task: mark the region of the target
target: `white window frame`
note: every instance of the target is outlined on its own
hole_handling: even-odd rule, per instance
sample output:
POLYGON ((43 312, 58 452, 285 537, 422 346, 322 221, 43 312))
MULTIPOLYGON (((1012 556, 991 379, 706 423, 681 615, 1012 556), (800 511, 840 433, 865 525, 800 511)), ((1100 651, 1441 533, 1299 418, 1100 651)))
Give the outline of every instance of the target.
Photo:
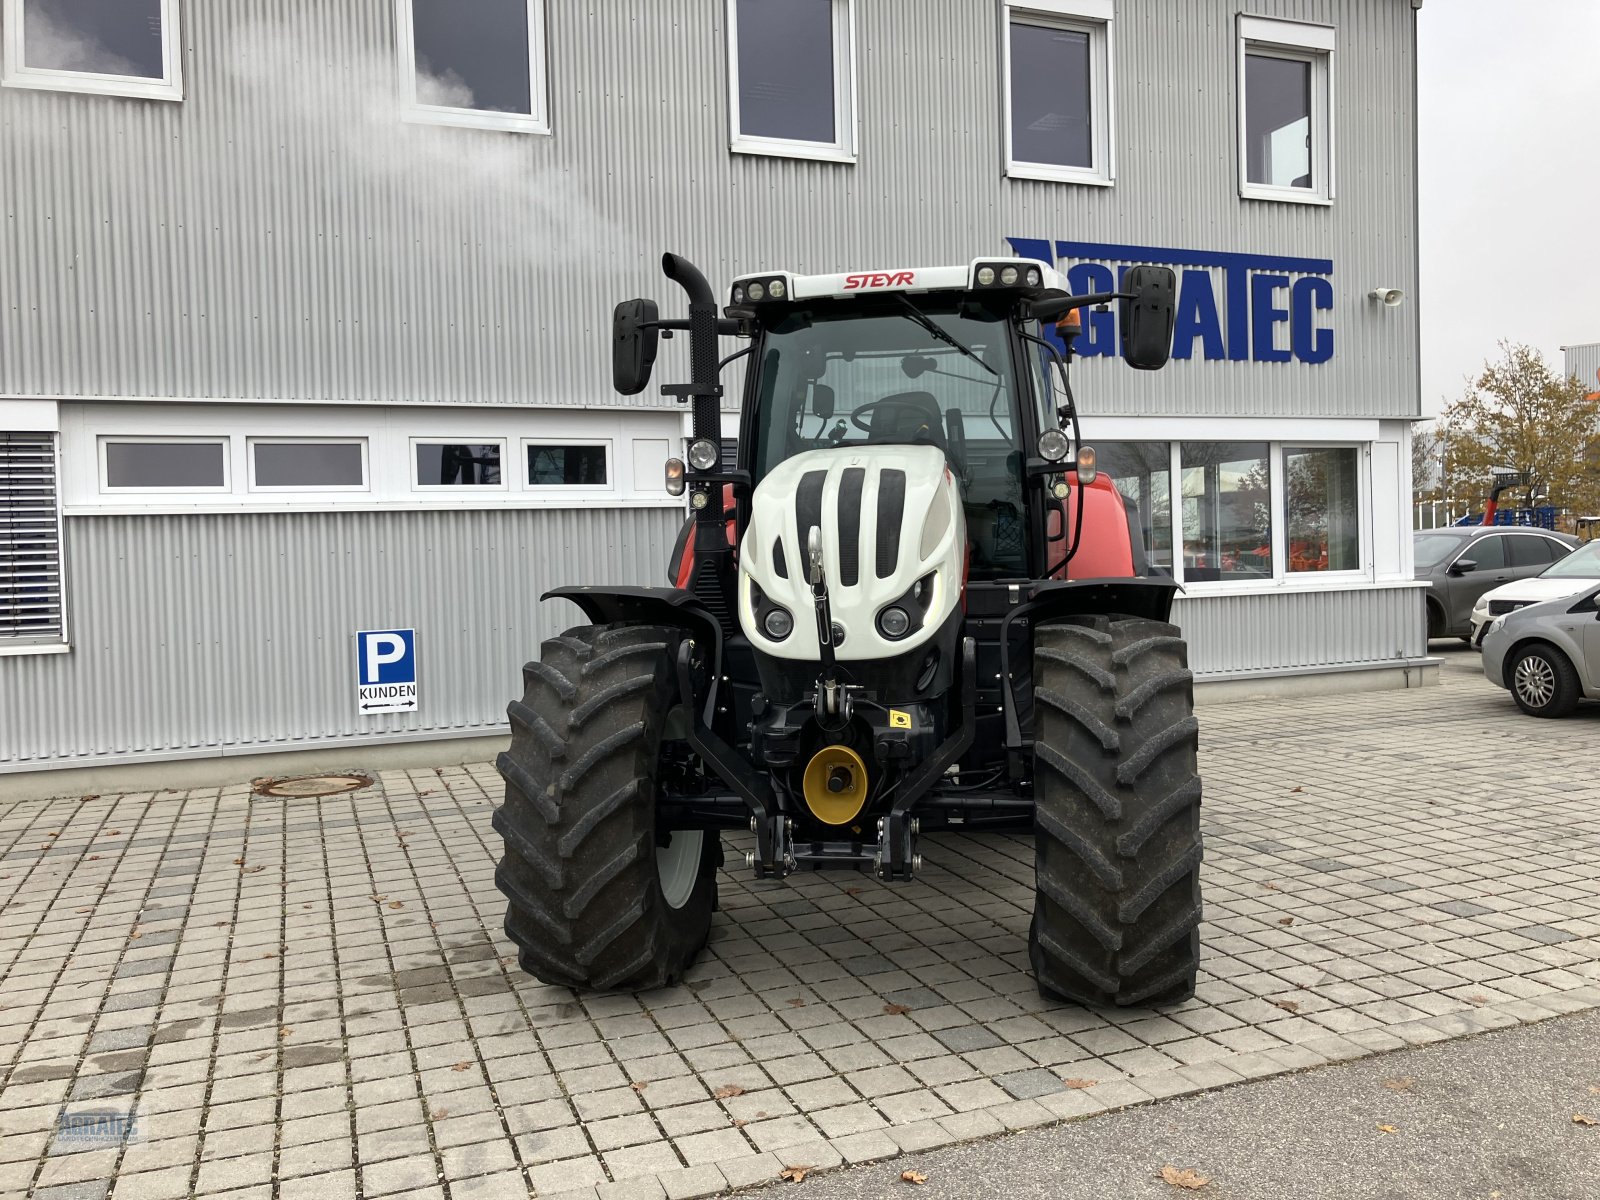
POLYGON ((395 0, 399 83, 405 121, 417 123, 546 135, 552 132, 549 96, 549 71, 545 16, 545 0, 525 0, 528 12, 531 115, 422 104, 417 98, 417 80, 413 0, 395 0))
POLYGON ((832 0, 835 141, 828 143, 744 135, 740 129, 737 0, 725 0, 730 126, 730 150, 735 153, 798 158, 849 164, 856 163, 858 140, 854 0, 832 0))
POLYGON ((8 87, 171 101, 183 101, 182 52, 179 0, 160 0, 164 76, 160 79, 29 67, 25 65, 23 0, 4 0, 0 12, 0 39, 3 43, 3 65, 0 69, 0 85, 8 87))
POLYGON ((539 496, 578 493, 604 493, 617 491, 616 465, 613 441, 609 438, 576 435, 572 436, 547 436, 525 437, 519 439, 518 462, 518 486, 521 491, 539 496), (537 446, 556 446, 601 447, 605 456, 605 484, 534 484, 529 480, 528 449, 537 446))
POLYGON ((1115 83, 1114 0, 1002 0, 1000 41, 1005 173, 1010 177, 1112 187, 1116 177, 1115 146, 1115 83), (1014 155, 1010 45, 1012 21, 1089 34, 1091 129, 1091 166, 1084 168, 1019 160, 1014 155))
POLYGON ((508 441, 504 436, 496 435, 480 437, 449 435, 413 435, 408 440, 409 471, 412 489, 418 492, 455 494, 504 492, 511 489, 506 468, 509 455, 508 441), (501 457, 501 482, 497 484, 453 485, 423 484, 418 476, 417 449, 424 445, 498 445, 501 457))
POLYGON ((1347 441, 1289 440, 1272 442, 1275 476, 1282 484, 1276 490, 1273 504, 1275 527, 1281 531, 1281 536, 1275 535, 1275 555, 1278 541, 1282 546, 1280 577, 1293 585, 1314 580, 1348 581, 1364 579, 1372 576, 1372 514, 1370 444, 1347 441), (1287 512, 1288 475, 1286 451, 1290 449, 1299 451, 1350 450, 1355 452, 1357 465, 1356 488, 1358 543, 1358 567, 1349 570, 1295 571, 1289 567, 1287 512))
POLYGON ((1335 196, 1334 104, 1335 100, 1335 29, 1331 26, 1240 15, 1238 22, 1236 77, 1238 171, 1241 198, 1331 206, 1335 196), (1312 188, 1299 188, 1252 183, 1249 179, 1246 88, 1247 56, 1253 54, 1304 62, 1311 64, 1311 152, 1312 188))
POLYGON ((249 493, 287 493, 310 494, 371 492, 370 448, 368 438, 351 436, 249 436, 244 440, 249 493), (319 445, 358 445, 361 451, 362 483, 358 485, 264 485, 257 482, 256 475, 255 447, 272 444, 319 445))
POLYGON ((101 434, 97 438, 98 465, 97 480, 99 492, 106 495, 150 494, 155 495, 219 494, 231 493, 233 485, 232 450, 228 436, 137 434, 139 435, 101 434), (190 485, 142 487, 112 485, 109 478, 107 447, 112 443, 179 444, 215 445, 223 450, 223 483, 219 486, 202 487, 190 485))

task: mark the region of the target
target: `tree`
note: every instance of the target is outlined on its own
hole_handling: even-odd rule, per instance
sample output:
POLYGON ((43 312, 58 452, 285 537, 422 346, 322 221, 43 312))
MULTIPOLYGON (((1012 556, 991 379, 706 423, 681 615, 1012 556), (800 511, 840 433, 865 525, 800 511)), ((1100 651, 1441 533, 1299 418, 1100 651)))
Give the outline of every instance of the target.
POLYGON ((1600 437, 1600 406, 1586 397, 1586 387, 1575 378, 1563 378, 1550 368, 1540 353, 1529 346, 1501 342, 1502 359, 1489 362, 1464 394, 1445 408, 1440 428, 1442 489, 1453 489, 1453 495, 1482 502, 1491 487, 1491 468, 1501 467, 1524 474, 1529 488, 1506 497, 1512 503, 1527 503, 1531 491, 1546 491, 1550 504, 1574 512, 1594 512, 1600 497, 1600 473, 1587 449, 1600 437))

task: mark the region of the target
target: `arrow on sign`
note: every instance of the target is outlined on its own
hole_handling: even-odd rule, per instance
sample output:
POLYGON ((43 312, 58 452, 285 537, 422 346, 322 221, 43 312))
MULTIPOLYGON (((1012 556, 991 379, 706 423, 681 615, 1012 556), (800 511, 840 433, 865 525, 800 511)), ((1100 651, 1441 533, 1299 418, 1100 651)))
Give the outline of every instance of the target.
POLYGON ((408 708, 416 706, 416 700, 411 700, 393 704, 372 704, 364 703, 360 706, 363 710, 367 710, 375 708, 408 708))

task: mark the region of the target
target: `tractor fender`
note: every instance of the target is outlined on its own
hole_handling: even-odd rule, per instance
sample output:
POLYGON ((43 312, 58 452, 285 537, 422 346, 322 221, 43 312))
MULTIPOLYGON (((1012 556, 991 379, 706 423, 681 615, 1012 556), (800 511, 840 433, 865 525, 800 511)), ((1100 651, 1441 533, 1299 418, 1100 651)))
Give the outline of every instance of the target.
POLYGON ((1167 578, 1105 578, 1076 580, 1051 580, 1035 584, 1024 601, 1014 607, 1001 623, 1000 650, 1007 750, 1017 755, 1029 748, 1024 737, 1032 731, 1032 661, 1033 631, 1039 624, 1072 616, 1113 614, 1167 622, 1170 618, 1172 602, 1181 586, 1167 578), (1019 619, 1026 621, 1026 639, 1015 636, 1015 628, 1019 619), (1013 653, 1013 640, 1022 642, 1020 658, 1013 653))
POLYGON ((565 599, 576 605, 593 624, 622 623, 641 624, 681 628, 710 648, 713 671, 721 672, 723 632, 716 618, 693 593, 678 588, 608 585, 569 585, 548 590, 540 600, 565 599))

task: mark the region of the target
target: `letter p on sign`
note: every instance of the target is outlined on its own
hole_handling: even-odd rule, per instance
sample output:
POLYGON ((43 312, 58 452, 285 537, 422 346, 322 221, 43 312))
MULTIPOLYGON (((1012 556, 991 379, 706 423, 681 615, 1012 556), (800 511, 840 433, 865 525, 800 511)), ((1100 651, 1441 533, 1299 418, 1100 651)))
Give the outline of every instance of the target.
POLYGON ((365 667, 363 683, 374 684, 381 682, 382 669, 385 665, 403 661, 408 653, 407 639, 398 632, 370 632, 363 634, 366 649, 363 655, 365 667))

